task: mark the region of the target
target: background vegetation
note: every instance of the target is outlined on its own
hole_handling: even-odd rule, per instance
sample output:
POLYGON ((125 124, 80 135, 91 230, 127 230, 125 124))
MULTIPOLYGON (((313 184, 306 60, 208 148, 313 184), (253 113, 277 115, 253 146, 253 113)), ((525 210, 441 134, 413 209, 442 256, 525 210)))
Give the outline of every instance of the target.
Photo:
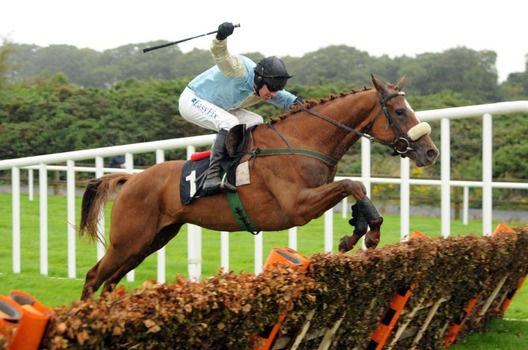
MULTIPOLYGON (((185 54, 175 47, 142 54, 141 48, 161 42, 127 45, 102 52, 63 45, 44 47, 4 42, 0 49, 0 160, 43 154, 204 134, 210 132, 184 121, 179 115, 177 103, 180 94, 190 79, 214 63, 209 51, 195 50, 185 54)), ((496 54, 491 51, 476 51, 462 47, 450 49, 440 53, 425 53, 412 57, 376 57, 352 47, 330 46, 300 57, 283 57, 294 77, 287 89, 306 98, 320 98, 369 85, 371 72, 385 80, 395 82, 404 74, 408 77, 406 93, 415 110, 432 109, 528 98, 528 71, 512 73, 505 82, 497 83, 496 54)), ((528 152, 528 120, 525 114, 494 117, 494 154, 493 175, 495 180, 527 180, 528 163, 522 160, 528 152)), ((481 122, 477 119, 451 121, 452 163, 452 179, 481 179, 481 122)), ((399 162, 398 157, 387 157, 388 149, 373 144, 372 176, 398 176, 399 162)), ((353 147, 339 164, 338 174, 353 175, 360 172, 358 145, 353 147)), ((506 199, 517 208, 528 208, 526 191, 501 190, 494 193, 496 204, 506 199)), ((426 178, 439 177, 439 165, 425 169, 412 167, 412 176, 426 178)), ((261 104, 252 109, 268 118, 283 112, 268 104, 261 104)), ((432 190, 424 190, 416 197, 418 201, 428 202, 439 194, 432 190)), ((135 158, 135 166, 152 164, 152 157, 143 155, 135 158)), ((374 191, 384 192, 388 197, 399 194, 389 186, 377 186, 374 191)), ((439 144, 439 124, 433 123, 433 137, 439 144)), ((172 152, 167 158, 182 158, 183 152, 172 152)), ((263 57, 261 53, 246 53, 257 61, 263 57)), ((460 197, 455 188, 453 198, 460 197)))

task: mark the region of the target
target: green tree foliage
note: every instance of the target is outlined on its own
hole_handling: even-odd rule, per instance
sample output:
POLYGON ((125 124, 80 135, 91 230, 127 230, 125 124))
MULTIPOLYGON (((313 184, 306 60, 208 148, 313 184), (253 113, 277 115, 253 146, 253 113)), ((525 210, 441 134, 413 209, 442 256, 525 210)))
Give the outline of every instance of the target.
POLYGON ((5 40, 4 39, 2 46, 0 46, 0 90, 5 83, 7 79, 7 74, 10 70, 10 66, 8 60, 13 51, 12 45, 5 40))
MULTIPOLYGON (((203 50, 194 50, 185 54, 176 46, 144 54, 141 48, 164 43, 160 41, 141 44, 132 44, 101 52, 64 45, 55 45, 44 48, 33 45, 5 44, 0 47, 0 83, 7 82, 0 90, 0 159, 4 159, 89 148, 205 134, 210 132, 184 121, 178 114, 177 103, 180 93, 192 77, 214 64, 210 52, 203 50)), ((393 58, 387 56, 375 57, 354 48, 341 45, 327 47, 300 57, 284 57, 289 70, 294 75, 287 89, 298 95, 317 99, 371 85, 369 77, 371 72, 385 80, 394 82, 404 75, 409 79, 405 89, 415 110, 435 109, 502 100, 528 99, 528 71, 511 74, 506 82, 499 85, 495 68, 496 54, 490 51, 476 51, 465 48, 454 48, 441 53, 424 53, 413 58, 404 56, 393 58)), ((524 114, 516 117, 494 117, 495 151, 494 177, 499 178, 526 178, 526 169, 512 159, 522 159, 525 148, 524 135, 528 133, 528 123, 524 114)), ((453 177, 481 178, 481 123, 476 119, 451 121, 452 163, 453 177)), ((373 144, 373 174, 399 173, 398 157, 387 157, 388 149, 373 144)), ((339 171, 343 173, 360 173, 359 146, 354 146, 341 163, 339 171)), ((284 112, 268 104, 260 104, 251 109, 268 119, 284 112)), ((421 174, 426 177, 439 175, 438 167, 425 169, 421 174)), ((257 51, 246 55, 255 61, 265 57, 257 51)), ((434 141, 439 144, 439 132, 433 132, 434 141)), ((433 123, 433 130, 439 130, 439 123, 433 123)))
POLYGON ((64 74, 59 74, 50 79, 35 81, 31 83, 15 84, 4 91, 0 100, 0 159, 4 159, 114 145, 157 140, 210 133, 185 121, 178 115, 177 100, 187 81, 183 80, 176 81, 156 80, 140 81, 130 79, 119 83, 110 89, 91 89, 80 88, 69 83, 64 74))
POLYGON ((528 98, 528 69, 524 72, 518 73, 514 73, 510 74, 506 82, 503 83, 500 87, 500 95, 502 100, 524 100, 528 98))
POLYGON ((406 59, 402 64, 401 73, 410 77, 409 92, 427 95, 445 91, 457 92, 470 99, 478 102, 495 101, 498 97, 497 74, 495 66, 496 60, 496 53, 491 51, 476 51, 462 47, 445 51, 441 53, 426 53, 419 55, 413 60, 406 59))
MULTIPOLYGON (((448 91, 457 92, 474 101, 481 102, 489 102, 501 99, 510 99, 510 95, 518 96, 526 92, 527 78, 526 74, 512 75, 504 87, 497 85, 496 53, 488 50, 477 51, 463 47, 453 48, 440 53, 426 53, 411 57, 404 56, 391 58, 386 55, 378 57, 371 56, 367 52, 343 45, 334 45, 308 53, 301 57, 283 57, 289 70, 294 76, 291 81, 293 84, 308 85, 340 84, 356 88, 370 85, 369 75, 373 74, 389 81, 396 81, 403 75, 408 77, 407 91, 413 94, 426 95, 448 91)), ((74 84, 85 87, 109 88, 118 82, 129 79, 156 79, 171 80, 192 77, 214 64, 211 54, 206 50, 196 50, 183 54, 176 45, 147 53, 141 52, 144 47, 166 43, 162 41, 126 45, 101 52, 89 49, 78 49, 72 46, 62 45, 54 45, 42 48, 34 45, 12 44, 14 51, 10 56, 9 63, 16 66, 7 77, 13 82, 24 80, 38 76, 50 77, 59 72, 64 72, 74 84)), ((265 56, 257 52, 246 54, 256 62, 265 56)))

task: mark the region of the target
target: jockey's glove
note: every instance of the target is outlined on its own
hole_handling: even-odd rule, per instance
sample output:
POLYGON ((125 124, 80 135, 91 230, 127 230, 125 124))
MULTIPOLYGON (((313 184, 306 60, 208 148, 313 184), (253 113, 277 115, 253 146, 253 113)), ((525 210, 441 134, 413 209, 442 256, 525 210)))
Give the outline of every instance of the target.
POLYGON ((219 40, 224 40, 233 33, 234 29, 234 25, 232 23, 228 22, 223 22, 225 23, 220 24, 216 35, 216 39, 219 40))
POLYGON ((305 101, 303 97, 299 96, 297 96, 293 103, 293 105, 300 105, 304 103, 305 101))

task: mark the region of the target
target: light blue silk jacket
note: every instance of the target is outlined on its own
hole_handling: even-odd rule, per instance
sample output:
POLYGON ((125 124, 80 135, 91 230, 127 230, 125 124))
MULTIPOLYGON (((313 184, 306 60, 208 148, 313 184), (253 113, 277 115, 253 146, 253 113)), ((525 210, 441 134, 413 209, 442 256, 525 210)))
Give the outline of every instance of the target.
MULTIPOLYGON (((239 108, 245 108, 262 101, 254 92, 254 68, 256 65, 251 59, 240 55, 236 56, 230 55, 227 49, 227 40, 221 41, 214 39, 211 46, 211 51, 217 64, 196 77, 187 85, 192 89, 197 96, 226 110, 231 110, 239 108)), ((289 109, 297 97, 286 90, 281 90, 271 100, 265 101, 285 110, 289 109)))

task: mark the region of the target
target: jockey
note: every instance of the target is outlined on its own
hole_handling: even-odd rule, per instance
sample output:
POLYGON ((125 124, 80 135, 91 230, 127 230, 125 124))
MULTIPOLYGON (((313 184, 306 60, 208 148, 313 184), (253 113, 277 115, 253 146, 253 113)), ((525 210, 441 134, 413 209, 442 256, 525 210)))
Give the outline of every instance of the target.
POLYGON ((229 129, 238 124, 244 124, 248 127, 263 123, 263 119, 260 115, 244 109, 261 101, 265 101, 286 110, 295 104, 302 103, 302 99, 283 89, 290 77, 284 64, 280 59, 274 56, 265 58, 257 64, 245 56, 237 55, 231 55, 228 51, 226 38, 233 33, 234 27, 233 23, 225 22, 218 27, 216 38, 212 40, 211 51, 216 65, 194 78, 183 91, 179 99, 179 111, 183 118, 190 122, 205 128, 219 132, 212 148, 209 167, 203 189, 205 193, 212 194, 221 190, 236 191, 236 187, 221 179, 221 169, 220 162, 227 153, 224 143, 229 129))

